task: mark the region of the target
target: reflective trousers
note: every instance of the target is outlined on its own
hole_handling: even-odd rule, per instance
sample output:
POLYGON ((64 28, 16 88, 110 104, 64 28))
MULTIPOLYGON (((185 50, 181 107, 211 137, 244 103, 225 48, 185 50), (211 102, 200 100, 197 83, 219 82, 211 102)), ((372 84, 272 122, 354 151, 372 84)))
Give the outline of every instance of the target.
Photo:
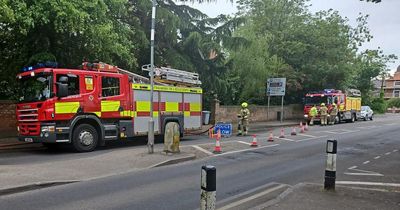
POLYGON ((321 125, 327 125, 327 115, 322 115, 320 116, 321 120, 321 125))

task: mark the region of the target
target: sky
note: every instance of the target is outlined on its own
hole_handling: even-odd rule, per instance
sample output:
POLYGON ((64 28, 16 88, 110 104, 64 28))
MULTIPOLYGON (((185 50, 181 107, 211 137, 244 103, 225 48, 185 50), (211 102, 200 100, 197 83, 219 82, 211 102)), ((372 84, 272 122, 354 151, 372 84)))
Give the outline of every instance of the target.
MULTIPOLYGON (((364 44, 363 49, 376 49, 380 46, 385 54, 395 54, 400 58, 400 0, 382 0, 382 2, 377 4, 358 0, 310 0, 310 10, 314 12, 331 9, 337 10, 343 16, 348 18, 351 25, 354 25, 357 17, 360 12, 363 14, 369 14, 368 23, 371 33, 374 37, 370 42, 364 44)), ((187 3, 186 4, 198 9, 204 13, 211 17, 215 17, 220 14, 231 14, 237 12, 236 4, 232 3, 228 0, 217 0, 217 2, 197 4, 187 3)), ((388 67, 393 73, 400 64, 400 59, 399 59, 394 63, 388 63, 388 67)))

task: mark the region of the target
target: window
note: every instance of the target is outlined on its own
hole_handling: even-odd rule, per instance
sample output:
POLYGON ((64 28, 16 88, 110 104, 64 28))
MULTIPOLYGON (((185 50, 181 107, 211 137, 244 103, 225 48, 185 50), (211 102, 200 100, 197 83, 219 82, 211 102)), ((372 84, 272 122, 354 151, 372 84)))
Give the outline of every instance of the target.
POLYGON ((80 94, 79 83, 79 77, 77 75, 71 74, 57 74, 56 79, 56 81, 59 81, 59 78, 65 76, 63 77, 68 77, 68 96, 73 95, 75 95, 80 94))
POLYGON ((395 90, 393 95, 395 96, 393 97, 400 97, 400 90, 395 90))
POLYGON ((107 97, 111 96, 120 95, 120 83, 119 78, 109 77, 102 77, 102 95, 103 97, 107 97))
POLYGON ((394 86, 400 86, 400 81, 395 81, 394 84, 394 86))

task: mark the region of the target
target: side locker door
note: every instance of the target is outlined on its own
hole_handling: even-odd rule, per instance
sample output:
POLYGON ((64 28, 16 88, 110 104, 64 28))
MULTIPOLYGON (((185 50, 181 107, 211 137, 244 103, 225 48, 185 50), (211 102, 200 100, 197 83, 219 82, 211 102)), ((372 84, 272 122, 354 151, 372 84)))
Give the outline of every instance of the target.
MULTIPOLYGON (((147 134, 148 130, 148 122, 150 119, 150 91, 146 89, 144 90, 140 90, 136 89, 133 91, 134 107, 134 133, 137 135, 142 135, 147 134)), ((153 115, 155 126, 154 124, 154 129, 155 133, 159 133, 160 131, 159 104, 159 93, 158 91, 154 91, 153 96, 153 115)))
POLYGON ((193 129, 197 129, 201 127, 202 120, 201 117, 201 109, 202 111, 201 102, 201 94, 184 93, 184 123, 185 129, 189 129, 189 130, 193 129))
POLYGON ((124 104, 126 104, 126 89, 121 88, 122 84, 122 79, 121 75, 113 75, 102 75, 100 80, 101 82, 101 89, 99 95, 101 110, 101 114, 102 118, 115 118, 119 119, 121 116, 121 112, 127 111, 129 110, 124 109, 124 104))

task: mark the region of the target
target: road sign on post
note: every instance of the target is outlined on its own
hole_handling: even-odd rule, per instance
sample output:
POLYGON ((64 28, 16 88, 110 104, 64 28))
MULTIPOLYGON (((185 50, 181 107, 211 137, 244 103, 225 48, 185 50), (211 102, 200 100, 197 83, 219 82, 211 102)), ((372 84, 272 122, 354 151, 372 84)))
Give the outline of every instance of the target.
POLYGON ((280 120, 282 123, 283 119, 283 105, 286 87, 286 78, 268 78, 266 87, 267 85, 266 93, 268 97, 268 102, 267 115, 267 119, 269 115, 269 107, 270 97, 273 96, 281 96, 282 98, 281 105, 281 109, 280 120))
POLYGON ((283 96, 285 95, 286 79, 287 78, 269 78, 267 81, 267 88, 266 93, 267 91, 267 96, 283 96))

